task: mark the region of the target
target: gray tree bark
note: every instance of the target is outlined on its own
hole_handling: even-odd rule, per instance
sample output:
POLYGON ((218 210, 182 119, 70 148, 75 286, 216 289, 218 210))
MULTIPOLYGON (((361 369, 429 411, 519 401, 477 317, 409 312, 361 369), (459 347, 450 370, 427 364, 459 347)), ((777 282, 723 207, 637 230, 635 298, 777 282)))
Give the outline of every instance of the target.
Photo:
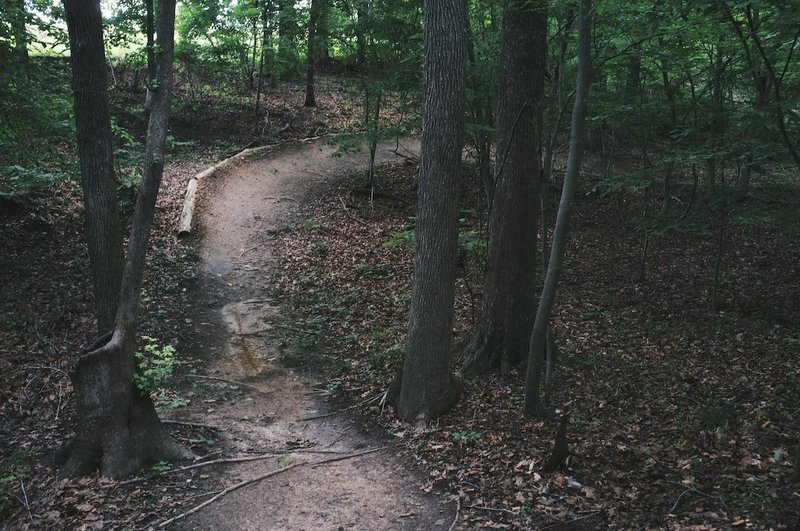
MULTIPOLYGON (((160 422, 151 400, 134 385, 132 378, 136 368, 134 355, 138 312, 147 245, 164 163, 164 147, 167 131, 172 86, 175 0, 160 0, 158 4, 156 72, 142 180, 137 201, 113 332, 105 335, 82 354, 70 375, 75 391, 77 403, 76 435, 67 451, 66 460, 61 471, 62 476, 84 475, 99 470, 103 475, 115 478, 127 476, 143 466, 161 460, 185 457, 189 454, 177 445, 160 422)), ((89 3, 76 0, 64 0, 68 13, 78 17, 77 22, 91 27, 93 32, 101 34, 99 2, 89 3), (91 16, 81 20, 81 15, 91 16)))
POLYGON ((539 147, 544 83, 547 5, 542 1, 510 0, 506 2, 501 41, 501 66, 497 122, 497 160, 489 213, 487 268, 480 317, 474 331, 465 348, 465 368, 470 372, 485 372, 499 368, 505 373, 524 359, 535 315, 536 241, 538 219, 540 170, 539 147))
POLYGON ((548 268, 529 345, 525 400, 525 415, 536 417, 542 415, 540 395, 540 382, 546 347, 546 337, 564 260, 569 222, 574 202, 574 197, 584 148, 585 124, 591 68, 590 44, 591 30, 591 0, 581 0, 580 5, 578 37, 578 53, 579 61, 575 100, 573 109, 569 153, 552 245, 548 268))
POLYGON ((105 334, 113 328, 115 314, 117 310, 124 256, 121 227, 116 199, 116 185, 114 177, 110 122, 108 107, 106 68, 99 1, 94 2, 65 0, 64 4, 70 43, 76 128, 85 211, 86 235, 93 281, 93 289, 99 335, 105 334))
POLYGON ((315 94, 315 73, 318 56, 320 40, 320 22, 322 15, 322 11, 325 9, 324 0, 311 0, 309 11, 307 54, 306 89, 304 107, 316 107, 315 94))
POLYGON ((421 154, 414 256, 414 277, 405 356, 396 406, 399 416, 407 420, 424 422, 448 410, 457 398, 457 386, 449 371, 454 300, 454 285, 456 273, 461 156, 463 145, 463 118, 465 102, 466 18, 466 2, 462 0, 426 0, 424 5, 425 75, 421 154))

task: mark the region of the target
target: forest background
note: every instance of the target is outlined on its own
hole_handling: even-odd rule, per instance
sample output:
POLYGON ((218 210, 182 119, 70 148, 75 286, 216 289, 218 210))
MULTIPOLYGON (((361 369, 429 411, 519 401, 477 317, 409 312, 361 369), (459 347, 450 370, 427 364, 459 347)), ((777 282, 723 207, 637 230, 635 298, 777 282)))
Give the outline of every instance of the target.
MULTIPOLYGON (((800 71, 797 67, 800 11, 796 2, 619 2, 597 1, 591 15, 591 86, 585 143, 587 148, 562 284, 551 323, 559 370, 545 389, 545 402, 563 419, 571 455, 551 473, 541 470, 557 444, 558 418, 524 420, 519 360, 477 367, 464 355, 481 319, 481 294, 488 259, 487 228, 493 185, 503 153, 496 150, 504 2, 468 2, 469 32, 466 72, 465 142, 470 155, 463 171, 454 325, 458 347, 451 365, 465 386, 460 400, 431 430, 414 434, 389 413, 367 409, 363 413, 408 441, 409 452, 429 473, 429 488, 440 487, 475 505, 474 523, 522 526, 543 512, 567 522, 589 515, 611 525, 788 526, 797 521, 796 452, 800 395, 797 260, 800 71)), ((176 21, 174 116, 167 144, 171 168, 159 208, 143 303, 142 337, 182 350, 182 320, 196 284, 196 258, 191 244, 173 239, 170 232, 186 179, 202 166, 250 146, 335 133, 340 151, 354 149, 356 135, 374 146, 378 139, 411 136, 420 130, 423 78, 423 10, 418 2, 315 0, 311 3, 194 1, 180 3, 176 21)), ((3 248, 3 395, 2 512, 20 522, 57 511, 77 521, 84 515, 59 505, 54 487, 94 500, 104 488, 125 500, 121 487, 94 479, 84 485, 58 483, 39 465, 48 448, 70 437, 71 385, 65 373, 80 350, 94 340, 91 286, 83 243, 67 37, 62 6, 44 1, 4 0, 0 24, 0 197, 3 248)), ((402 362, 410 281, 417 168, 412 165, 404 171, 372 168, 307 205, 307 220, 277 235, 286 273, 275 282, 304 325, 284 353, 284 362, 336 375, 323 383, 338 399, 351 401, 389 386, 402 362), (385 193, 384 202, 351 195, 364 225, 345 216, 337 197, 363 187, 385 193), (370 252, 353 251, 331 227, 347 227, 370 252), (324 339, 330 357, 299 354, 317 350, 324 339), (354 303, 373 317, 367 322, 351 311, 354 303)), ((139 181, 146 122, 141 110, 148 81, 144 5, 127 1, 104 4, 104 26, 118 204, 129 222, 139 181)), ((546 256, 566 155, 567 136, 578 71, 577 4, 549 1, 538 144, 542 205, 538 257, 546 256)), ((165 403, 180 404, 179 377, 153 391, 165 403)))

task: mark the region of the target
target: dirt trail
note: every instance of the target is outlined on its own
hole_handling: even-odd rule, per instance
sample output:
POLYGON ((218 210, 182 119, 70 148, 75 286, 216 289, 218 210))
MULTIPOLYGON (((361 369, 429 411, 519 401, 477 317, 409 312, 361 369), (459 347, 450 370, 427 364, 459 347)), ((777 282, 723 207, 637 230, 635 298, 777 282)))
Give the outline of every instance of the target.
MULTIPOLYGON (((248 383, 248 387, 239 386, 237 398, 214 400, 214 389, 227 386, 221 380, 198 380, 198 397, 180 417, 220 427, 228 453, 255 454, 274 449, 288 449, 292 452, 264 461, 231 465, 207 473, 220 474, 226 486, 299 461, 311 461, 353 453, 387 443, 368 439, 343 415, 304 421, 300 419, 326 413, 327 405, 314 398, 314 381, 277 365, 279 332, 290 325, 276 301, 270 299, 269 273, 273 265, 270 231, 296 221, 299 206, 310 190, 351 171, 366 169, 367 152, 330 158, 333 149, 322 141, 273 148, 204 183, 198 208, 202 236, 199 244, 202 271, 206 280, 205 305, 196 318, 194 340, 211 359, 206 376, 248 383)), ((186 529, 332 530, 345 529, 447 529, 452 521, 453 503, 420 492, 420 480, 402 466, 391 447, 379 452, 314 468, 302 466, 233 492, 177 524, 186 529)), ((377 157, 380 162, 402 161, 393 152, 395 142, 380 145, 377 157)), ((406 144, 406 148, 417 153, 419 144, 406 144)))

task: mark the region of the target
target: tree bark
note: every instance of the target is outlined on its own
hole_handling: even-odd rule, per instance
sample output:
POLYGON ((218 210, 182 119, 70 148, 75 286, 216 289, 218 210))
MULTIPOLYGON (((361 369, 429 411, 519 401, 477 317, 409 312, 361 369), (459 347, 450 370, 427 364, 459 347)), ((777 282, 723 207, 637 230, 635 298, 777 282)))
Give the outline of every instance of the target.
POLYGON ((90 2, 73 0, 65 0, 64 4, 70 42, 76 127, 84 202, 86 233, 93 283, 95 306, 99 335, 109 332, 113 327, 118 304, 124 258, 121 227, 116 200, 116 185, 114 177, 110 122, 108 106, 106 68, 99 1, 90 2))
POLYGON ((463 117, 465 102, 466 4, 464 0, 426 0, 424 6, 424 51, 425 91, 423 110, 422 140, 414 255, 414 277, 405 356, 400 383, 399 397, 396 404, 399 416, 407 420, 424 422, 448 410, 458 396, 457 386, 449 371, 454 303, 454 286, 456 273, 461 155, 463 144, 463 117))
POLYGON ((578 74, 570 137, 570 146, 566 170, 547 272, 529 345, 525 400, 525 411, 528 416, 541 416, 542 412, 539 390, 542 369, 546 347, 546 335, 551 316, 564 259, 568 228, 584 146, 585 130, 585 119, 587 107, 591 66, 590 48, 591 26, 591 0, 580 0, 578 55, 579 59, 578 74))
POLYGON ((16 57, 23 65, 29 63, 29 55, 28 51, 29 37, 26 26, 27 20, 27 13, 25 5, 25 0, 14 0, 14 7, 11 7, 13 15, 10 17, 14 39, 14 49, 16 57))
POLYGON ((306 86, 304 107, 315 107, 316 105, 314 90, 315 88, 315 73, 317 58, 319 39, 319 32, 320 18, 323 0, 311 0, 309 11, 307 57, 306 86))
POLYGON ((497 161, 489 214, 487 267, 481 313, 476 327, 465 348, 465 368, 470 372, 485 372, 499 368, 505 373, 524 359, 535 313, 536 251, 540 180, 539 142, 544 84, 547 5, 541 1, 509 0, 506 4, 501 42, 501 67, 497 123, 497 161))
MULTIPOLYGON (((83 353, 70 375, 75 391, 77 403, 76 434, 61 472, 62 476, 84 475, 99 469, 101 474, 114 478, 127 476, 144 465, 164 459, 177 459, 188 455, 170 436, 159 420, 151 399, 133 384, 133 375, 136 369, 134 354, 138 312, 147 245, 164 163, 164 147, 167 131, 172 84, 175 7, 175 0, 159 0, 158 7, 156 65, 156 80, 148 130, 142 181, 137 200, 113 334, 107 334, 83 353)), ((95 2, 90 26, 100 34, 99 3, 95 2)), ((66 5, 74 9, 82 1, 66 0, 66 5)))

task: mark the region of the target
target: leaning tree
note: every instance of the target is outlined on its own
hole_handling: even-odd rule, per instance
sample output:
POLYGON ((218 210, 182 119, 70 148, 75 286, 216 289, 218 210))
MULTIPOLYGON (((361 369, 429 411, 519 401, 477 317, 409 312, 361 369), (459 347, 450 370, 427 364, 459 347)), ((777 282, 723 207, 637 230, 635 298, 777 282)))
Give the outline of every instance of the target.
MULTIPOLYGON (((172 85, 175 8, 175 0, 159 0, 157 9, 156 46, 155 51, 156 79, 151 85, 152 97, 142 180, 138 195, 112 330, 104 335, 82 353, 70 375, 75 391, 77 403, 76 435, 68 447, 61 474, 65 476, 83 475, 98 470, 105 476, 116 478, 128 475, 149 462, 184 457, 188 455, 169 435, 159 419, 150 397, 139 390, 132 381, 136 366, 134 355, 141 287, 151 225, 164 165, 164 146, 167 133, 172 85)), ((86 91, 102 91, 99 101, 104 99, 105 84, 102 21, 99 1, 64 0, 69 31, 75 91, 77 128, 82 129, 92 124, 85 113, 101 112, 102 108, 93 109, 82 101, 86 91)), ((104 151, 95 152, 81 138, 84 131, 79 136, 79 154, 83 168, 99 162, 92 157, 108 156, 104 151)), ((107 113, 97 125, 98 142, 110 145, 107 113)), ((87 234, 108 230, 96 224, 102 220, 102 214, 87 215, 87 234)), ((108 211, 117 208, 106 198, 93 197, 94 189, 86 192, 86 203, 102 203, 108 211)))

